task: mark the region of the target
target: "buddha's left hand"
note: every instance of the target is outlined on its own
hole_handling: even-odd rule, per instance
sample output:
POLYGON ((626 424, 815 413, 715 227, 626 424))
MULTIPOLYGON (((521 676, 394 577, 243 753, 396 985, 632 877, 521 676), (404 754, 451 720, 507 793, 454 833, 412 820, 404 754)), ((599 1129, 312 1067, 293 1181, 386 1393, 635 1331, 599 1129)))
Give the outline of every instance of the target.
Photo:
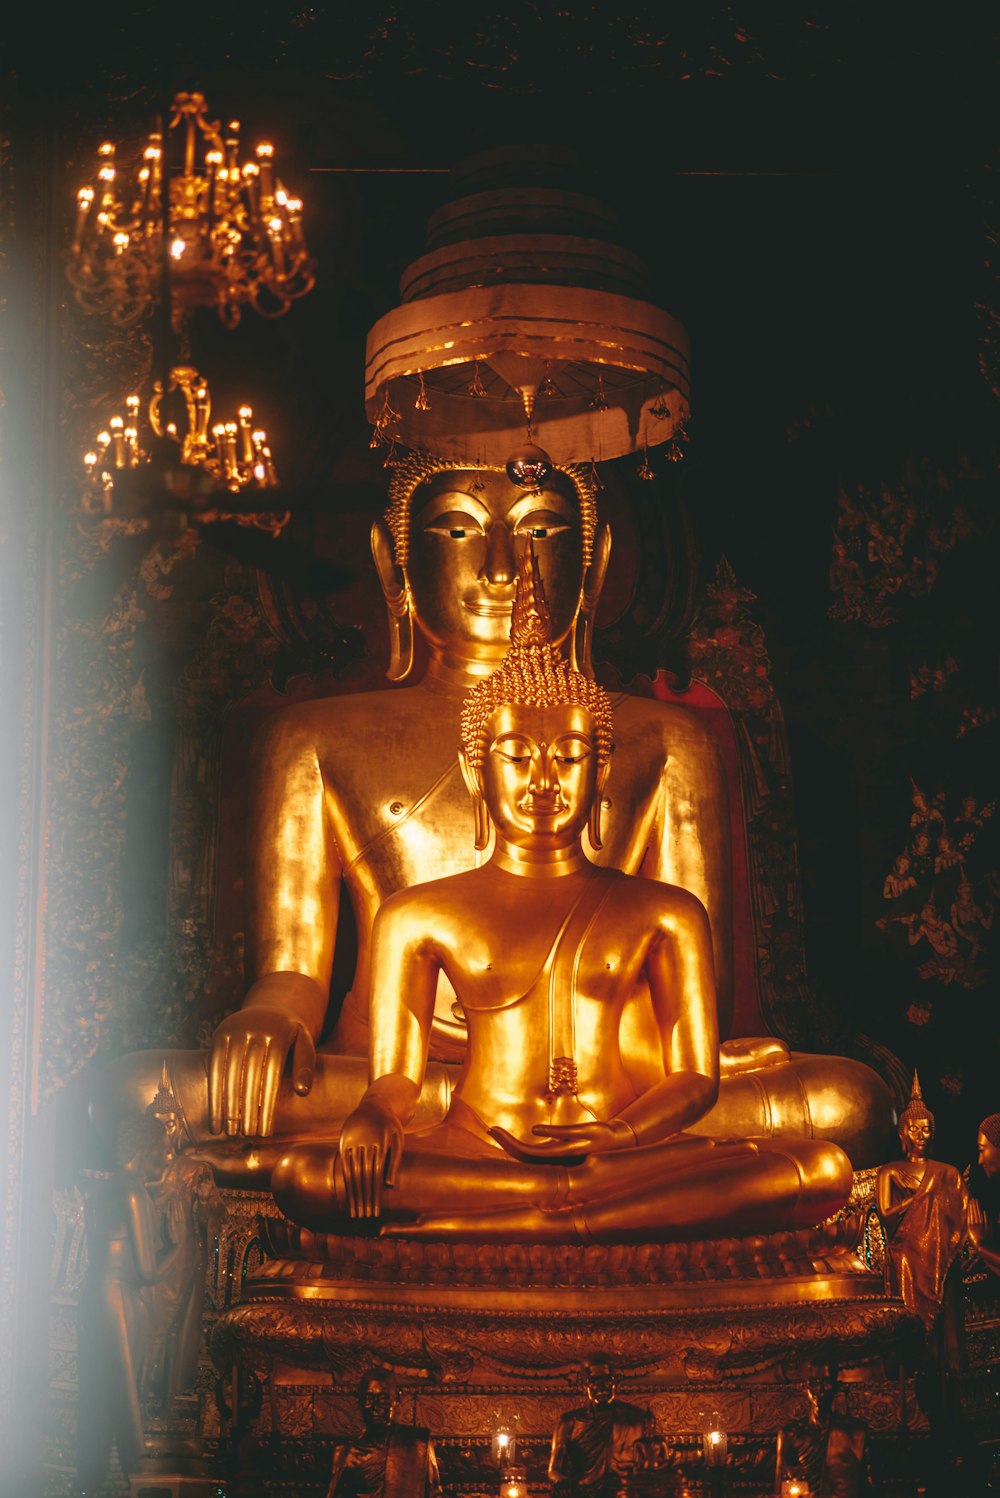
POLYGON ((339 1149, 350 1213, 354 1218, 378 1218, 381 1214, 383 1188, 396 1186, 403 1149, 403 1128, 395 1114, 370 1096, 366 1096, 345 1122, 340 1136, 339 1149))
POLYGON ((624 1120, 616 1119, 607 1122, 596 1120, 564 1125, 544 1124, 535 1125, 531 1133, 547 1142, 534 1144, 520 1140, 503 1128, 493 1127, 489 1131, 506 1152, 525 1163, 575 1164, 580 1162, 593 1153, 605 1153, 634 1146, 637 1142, 635 1134, 624 1120))

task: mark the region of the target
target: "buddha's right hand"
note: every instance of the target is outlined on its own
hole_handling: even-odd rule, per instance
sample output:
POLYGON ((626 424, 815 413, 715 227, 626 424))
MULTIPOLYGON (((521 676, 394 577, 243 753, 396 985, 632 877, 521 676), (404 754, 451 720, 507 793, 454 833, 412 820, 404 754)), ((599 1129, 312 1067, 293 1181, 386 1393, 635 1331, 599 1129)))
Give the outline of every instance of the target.
POLYGON ((212 1133, 265 1138, 273 1133, 275 1108, 286 1060, 292 1053, 292 1080, 296 1093, 306 1094, 311 1088, 315 1071, 315 1046, 310 1032, 299 1018, 278 1006, 260 1004, 237 1011, 220 1024, 213 1037, 209 1063, 209 1091, 212 1133))
POLYGON ((377 1218, 381 1215, 383 1186, 393 1188, 397 1184, 403 1149, 404 1129, 396 1113, 368 1095, 346 1119, 340 1135, 339 1154, 351 1218, 377 1218))

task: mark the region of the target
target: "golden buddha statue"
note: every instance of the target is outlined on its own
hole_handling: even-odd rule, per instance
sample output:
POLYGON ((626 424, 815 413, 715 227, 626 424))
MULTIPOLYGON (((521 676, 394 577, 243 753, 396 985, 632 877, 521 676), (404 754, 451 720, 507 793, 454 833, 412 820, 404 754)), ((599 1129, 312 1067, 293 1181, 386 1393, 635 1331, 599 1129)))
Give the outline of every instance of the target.
POLYGON ((477 850, 493 852, 482 866, 399 891, 378 910, 372 937, 370 1085, 333 1143, 298 1144, 288 1151, 271 1174, 275 1200, 285 1214, 313 1231, 348 1230, 358 1219, 379 1220, 382 1233, 535 1243, 737 1236, 812 1225, 843 1206, 852 1182, 851 1162, 837 1146, 820 1140, 709 1139, 683 1132, 712 1108, 720 1083, 713 948, 705 907, 686 889, 592 863, 581 846, 585 828, 595 849, 602 848, 601 813, 613 749, 611 703, 602 687, 570 667, 555 647, 530 536, 523 551, 508 654, 499 669, 472 689, 462 711, 459 763, 475 808, 477 850), (411 1129, 427 1066, 439 976, 446 973, 467 1020, 468 1042, 446 1115, 439 1124, 411 1129), (658 1041, 641 1070, 632 1067, 624 1036, 653 1031, 658 1041))
MULTIPOLYGON (((167 1069, 189 1140, 228 1183, 266 1186, 269 1169, 290 1140, 333 1136, 365 1090, 372 926, 380 906, 398 890, 468 869, 473 860, 468 801, 455 756, 461 706, 467 691, 498 665, 507 649, 518 556, 530 534, 549 601, 553 638, 589 676, 591 628, 610 553, 610 531, 599 522, 590 472, 570 465, 525 489, 498 467, 471 468, 419 455, 393 471, 387 522, 373 527, 373 552, 391 620, 390 679, 404 683, 413 670, 415 634, 422 636, 429 660, 423 679, 395 690, 303 702, 274 716, 256 746, 248 828, 247 993, 242 1006, 218 1028, 210 1052, 173 1052, 167 1069), (355 974, 332 1035, 317 1050, 326 1017, 341 902, 348 898, 358 939, 355 974)), ((584 836, 584 850, 600 866, 687 888, 709 912, 723 1034, 732 1010, 730 819, 727 786, 717 746, 705 725, 685 707, 619 694, 614 703, 619 732, 613 794, 601 797, 602 848, 584 836)), ((870 1068, 842 1057, 794 1056, 774 1037, 724 1042, 718 1057, 722 1081, 714 1107, 689 1127, 715 1135, 812 1135, 839 1142, 858 1167, 880 1158, 893 1115, 888 1089, 870 1068)), ((416 1123, 441 1121, 465 1045, 465 1020, 446 972, 440 973, 416 1123)), ((160 1081, 160 1051, 125 1057, 105 1072, 90 1107, 100 1137, 112 1138, 116 1117, 144 1109, 160 1081)), ((636 1008, 621 1041, 630 1074, 652 1084, 659 1069, 659 1037, 648 1010, 636 1008)))
POLYGON ((434 1498, 440 1491, 440 1480, 435 1450, 428 1431, 424 1428, 399 1423, 392 1419, 398 1391, 394 1377, 387 1370, 369 1369, 360 1378, 357 1397, 364 1425, 363 1433, 355 1439, 338 1441, 334 1448, 331 1477, 326 1498, 434 1498))
POLYGON ((588 1498, 615 1498, 627 1491, 626 1480, 639 1463, 637 1448, 652 1425, 651 1411, 618 1398, 614 1371, 608 1360, 595 1358, 587 1362, 584 1381, 586 1404, 565 1412, 559 1416, 552 1435, 548 1474, 556 1498, 575 1498, 581 1494, 588 1498))
POLYGON ((899 1118, 899 1136, 905 1159, 880 1166, 877 1176, 877 1208, 885 1234, 889 1289, 931 1329, 941 1312, 948 1274, 968 1235, 968 1199, 964 1177, 953 1165, 928 1158, 928 1149, 934 1133, 934 1117, 923 1100, 918 1077, 915 1071, 909 1103, 899 1118))
POLYGON ((824 1372, 817 1372, 805 1388, 806 1417, 782 1427, 778 1434, 776 1457, 776 1493, 807 1492, 815 1498, 858 1498, 874 1492, 867 1425, 862 1421, 834 1409, 838 1380, 824 1372))

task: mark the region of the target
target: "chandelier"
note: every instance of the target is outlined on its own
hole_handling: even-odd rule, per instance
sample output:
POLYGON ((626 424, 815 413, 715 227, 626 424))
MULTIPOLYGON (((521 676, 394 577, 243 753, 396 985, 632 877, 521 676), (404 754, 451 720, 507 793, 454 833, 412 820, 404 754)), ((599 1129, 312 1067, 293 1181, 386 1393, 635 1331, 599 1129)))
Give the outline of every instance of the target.
POLYGON ((126 327, 140 320, 168 286, 175 328, 197 307, 215 306, 225 327, 236 327, 245 304, 267 317, 278 317, 314 286, 314 263, 309 256, 301 223, 302 201, 289 195, 275 172, 274 147, 269 141, 257 145, 253 158, 240 163, 239 121, 231 121, 223 138, 218 121, 208 120, 205 96, 199 93, 177 93, 165 137, 161 128, 151 133, 137 158, 105 141, 98 148, 95 181, 79 189, 74 229, 66 272, 81 307, 126 327), (174 142, 184 144, 177 165, 169 160, 174 142))
POLYGON ((146 511, 162 500, 161 492, 190 518, 202 524, 229 521, 279 535, 290 515, 240 505, 225 496, 276 488, 278 481, 266 432, 254 425, 252 408, 240 405, 235 419, 210 424, 212 406, 208 383, 192 364, 172 367, 166 383, 157 379, 146 410, 151 437, 140 432, 141 396, 132 393, 125 401, 125 414, 115 414, 83 457, 86 479, 83 506, 89 515, 105 519, 124 507, 146 511))

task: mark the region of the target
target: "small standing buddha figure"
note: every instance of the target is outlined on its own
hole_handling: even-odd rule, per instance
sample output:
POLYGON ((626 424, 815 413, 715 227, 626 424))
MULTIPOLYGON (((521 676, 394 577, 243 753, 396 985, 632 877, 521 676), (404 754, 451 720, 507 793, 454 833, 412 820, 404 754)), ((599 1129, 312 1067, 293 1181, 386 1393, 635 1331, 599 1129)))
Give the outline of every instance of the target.
POLYGON ((937 1319, 943 1299, 947 1275, 966 1238, 968 1227, 968 1201, 964 1179, 955 1166, 928 1158, 928 1148, 934 1132, 934 1117, 923 1101, 918 1077, 915 1071, 910 1100, 899 1119, 899 1135, 905 1158, 879 1167, 877 1179, 877 1205, 887 1242, 888 1287, 930 1328, 937 1319))
POLYGON ((312 1230, 349 1231, 364 1220, 393 1235, 531 1242, 634 1241, 739 1235, 810 1226, 844 1205, 853 1177, 847 1156, 832 1142, 803 1139, 712 1139, 684 1132, 713 1106, 719 1089, 719 1050, 711 933, 703 904, 686 890, 591 863, 580 844, 586 827, 593 847, 601 848, 600 805, 611 768, 612 716, 604 689, 570 668, 554 646, 530 539, 521 560, 509 651, 500 668, 470 692, 462 714, 460 764, 475 807, 476 846, 483 851, 494 831, 493 853, 482 866, 401 891, 383 903, 375 922, 372 951, 370 1085, 334 1140, 292 1146, 271 1177, 276 1202, 289 1217, 312 1230), (426 1068, 438 977, 445 973, 468 1021, 468 1044, 444 1120, 414 1133, 411 1126, 426 1068), (626 1065, 622 1031, 631 1004, 639 1004, 657 1041, 659 1076, 626 1065))

